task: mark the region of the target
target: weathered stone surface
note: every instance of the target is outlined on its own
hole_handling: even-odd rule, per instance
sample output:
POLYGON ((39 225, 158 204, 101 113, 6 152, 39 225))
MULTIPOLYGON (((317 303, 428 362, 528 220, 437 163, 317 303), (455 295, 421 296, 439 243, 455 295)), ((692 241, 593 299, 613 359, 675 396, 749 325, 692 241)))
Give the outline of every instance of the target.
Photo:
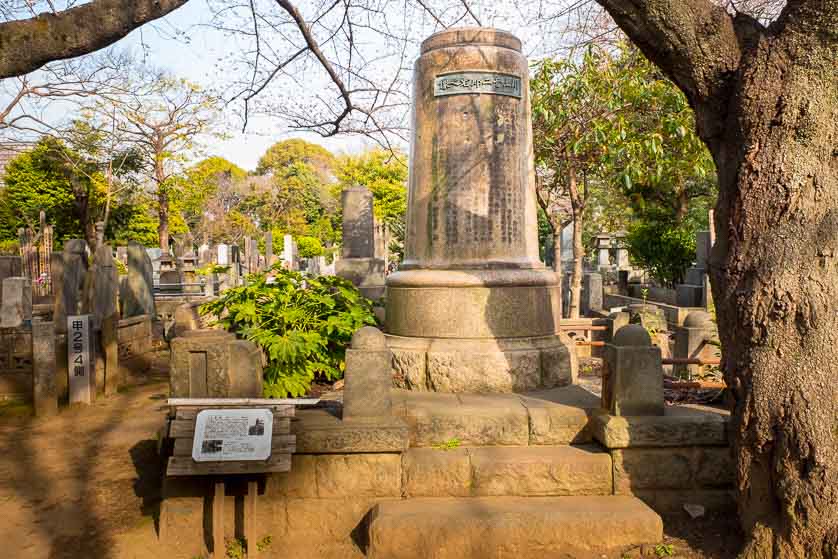
POLYGON ((80 314, 84 311, 82 303, 82 292, 88 267, 87 252, 87 244, 84 240, 72 239, 65 242, 62 257, 61 274, 62 282, 54 286, 56 290, 54 294, 54 310, 53 319, 57 331, 63 333, 67 331, 66 320, 68 316, 80 314))
POLYGON ((633 323, 620 329, 610 344, 606 344, 604 350, 602 392, 602 407, 613 415, 635 416, 640 415, 664 415, 663 378, 660 348, 651 346, 650 337, 643 328, 633 323))
POLYGON ((592 433, 588 427, 590 410, 599 408, 599 399, 583 389, 573 386, 563 390, 521 395, 521 401, 528 411, 530 432, 529 445, 545 445, 576 444, 590 442, 592 433))
POLYGON ((108 245, 102 244, 95 250, 87 294, 88 300, 87 306, 93 316, 94 325, 99 327, 104 319, 116 316, 118 312, 119 278, 112 250, 108 245))
POLYGON ((608 553, 616 553, 629 546, 659 542, 662 538, 662 522, 659 516, 641 501, 633 498, 609 496, 557 497, 533 498, 529 497, 453 498, 428 498, 379 503, 371 515, 368 556, 374 559, 390 559, 430 557, 437 559, 483 559, 491 557, 553 557, 559 550, 561 557, 586 559, 608 553))
POLYGON ((395 351, 391 350, 394 386, 401 388, 412 390, 429 390, 426 372, 426 353, 422 351, 400 349, 395 351))
POLYGON ((341 200, 343 220, 342 225, 342 259, 357 258, 374 258, 374 230, 373 197, 372 192, 362 185, 354 185, 341 191, 341 200))
POLYGON ((411 446, 420 447, 432 446, 457 438, 463 446, 501 445, 516 446, 525 446, 529 438, 528 418, 527 411, 515 395, 480 396, 464 394, 406 393, 402 391, 394 391, 394 398, 401 403, 394 412, 402 414, 410 430, 411 446))
POLYGON ((592 447, 550 446, 536 447, 498 447, 476 448, 470 450, 472 472, 473 494, 479 496, 549 496, 572 495, 610 495, 612 491, 611 457, 606 453, 597 451, 592 447))
POLYGON ((352 533, 358 529, 367 514, 377 501, 370 498, 354 497, 345 499, 287 499, 285 503, 287 512, 287 531, 285 536, 290 542, 303 541, 311 548, 312 542, 317 541, 347 542, 351 541, 352 533))
POLYGON ((292 466, 290 472, 267 474, 265 484, 265 495, 268 499, 273 500, 286 497, 291 498, 317 498, 317 483, 316 462, 318 457, 314 455, 297 453, 292 456, 292 466))
MULTIPOLYGON (((414 120, 405 255, 399 271, 387 277, 386 332, 392 336, 428 342, 450 340, 452 348, 427 347, 427 388, 439 391, 478 392, 521 391, 539 387, 544 380, 556 382, 560 369, 544 373, 541 347, 502 347, 500 342, 525 338, 557 337, 561 293, 557 275, 539 262, 527 62, 520 49, 520 41, 509 34, 488 29, 446 31, 427 39, 414 69, 414 120), (473 92, 450 73, 481 72, 473 92), (498 347, 488 351, 475 346, 482 342, 498 342, 498 347), (485 72, 503 76, 494 81, 484 76, 485 72)), ((404 344, 390 349, 417 349, 404 344)), ((403 374, 406 386, 410 377, 403 374)))
POLYGON ((326 454, 317 456, 315 465, 316 471, 318 498, 325 498, 399 497, 401 493, 401 456, 397 454, 326 454))
POLYGON ((445 450, 433 448, 412 448, 403 454, 402 487, 404 497, 445 497, 470 496, 472 483, 469 450, 464 448, 445 450))
POLYGON ((49 416, 58 413, 58 393, 56 380, 56 363, 55 330, 54 323, 37 321, 32 323, 33 381, 33 402, 36 416, 49 416))
POLYGON ((600 311, 603 307, 603 279, 600 273, 583 273, 582 283, 581 312, 583 316, 589 316, 592 311, 600 311))
POLYGON ((298 421, 292 422, 292 431, 297 437, 296 443, 297 453, 400 452, 408 448, 409 438, 407 425, 401 419, 393 417, 366 421, 360 420, 345 422, 324 410, 300 410, 297 414, 298 421))
POLYGON ((541 348, 541 370, 542 374, 541 387, 546 388, 552 388, 575 384, 577 379, 578 363, 575 345, 563 332, 557 336, 561 343, 541 348))
POLYGON ((234 335, 220 330, 197 330, 188 332, 186 336, 176 338, 171 342, 170 383, 172 397, 260 397, 262 393, 262 375, 261 350, 252 342, 245 340, 236 340, 234 335))
POLYGON ((146 315, 156 318, 155 306, 153 294, 153 266, 150 258, 145 248, 140 244, 133 242, 129 242, 127 250, 127 262, 128 275, 124 289, 121 293, 122 316, 126 318, 135 316, 146 315))
POLYGON ((734 479, 733 463, 728 448, 700 447, 673 447, 664 449, 642 448, 631 448, 612 451, 614 467, 614 485, 616 494, 630 494, 637 490, 650 489, 698 489, 703 488, 714 489, 731 487, 734 479))
POLYGON ((17 328, 32 320, 32 284, 30 279, 25 277, 9 277, 2 280, 2 302, 0 305, 0 328, 17 328))
POLYGON ((715 410, 706 410, 677 406, 667 407, 664 416, 616 416, 601 412, 594 415, 591 426, 594 437, 607 448, 692 446, 724 445, 728 443, 727 423, 728 416, 715 410))
POLYGON ((390 391, 392 386, 391 355, 385 344, 385 339, 379 330, 373 327, 364 327, 354 333, 351 348, 346 350, 345 386, 343 404, 343 420, 351 420, 362 418, 387 417, 391 415, 392 404, 390 391))

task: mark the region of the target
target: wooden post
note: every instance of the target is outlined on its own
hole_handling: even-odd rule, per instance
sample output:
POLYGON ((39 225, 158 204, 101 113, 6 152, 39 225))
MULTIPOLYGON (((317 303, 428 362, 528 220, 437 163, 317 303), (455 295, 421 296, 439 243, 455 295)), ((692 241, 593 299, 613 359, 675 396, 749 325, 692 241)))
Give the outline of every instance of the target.
POLYGON ((215 481, 215 491, 212 507, 213 555, 214 559, 223 559, 226 554, 226 550, 224 540, 224 507, 225 487, 224 480, 215 481))
POLYGON ((248 490, 245 499, 244 524, 245 524, 245 537, 247 545, 247 555, 248 559, 255 559, 259 554, 257 547, 256 520, 256 502, 258 487, 258 481, 248 481, 248 490))

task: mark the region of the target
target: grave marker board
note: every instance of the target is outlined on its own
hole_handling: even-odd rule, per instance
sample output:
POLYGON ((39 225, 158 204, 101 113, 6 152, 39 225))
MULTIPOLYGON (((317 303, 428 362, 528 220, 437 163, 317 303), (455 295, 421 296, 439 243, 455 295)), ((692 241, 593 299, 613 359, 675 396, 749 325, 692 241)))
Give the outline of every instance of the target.
POLYGON ((92 386, 93 382, 92 353, 90 315, 75 315, 67 317, 69 390, 69 403, 90 403, 93 396, 92 386))

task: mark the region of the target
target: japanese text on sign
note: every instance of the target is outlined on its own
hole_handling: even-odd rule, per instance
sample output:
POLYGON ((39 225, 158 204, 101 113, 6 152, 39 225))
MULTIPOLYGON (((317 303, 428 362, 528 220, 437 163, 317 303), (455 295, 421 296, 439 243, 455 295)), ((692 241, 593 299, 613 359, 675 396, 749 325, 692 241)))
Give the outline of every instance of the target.
POLYGON ((215 410, 202 410, 197 414, 193 444, 192 458, 197 462, 255 460, 266 460, 270 457, 273 425, 273 413, 266 409, 219 409, 215 410))
POLYGON ((70 402, 90 403, 92 399, 92 389, 90 327, 90 315, 67 316, 68 344, 68 366, 70 402))
POLYGON ((461 94, 478 93, 504 95, 518 98, 522 97, 522 87, 521 78, 512 75, 489 72, 471 71, 439 75, 435 77, 434 86, 434 97, 461 94))

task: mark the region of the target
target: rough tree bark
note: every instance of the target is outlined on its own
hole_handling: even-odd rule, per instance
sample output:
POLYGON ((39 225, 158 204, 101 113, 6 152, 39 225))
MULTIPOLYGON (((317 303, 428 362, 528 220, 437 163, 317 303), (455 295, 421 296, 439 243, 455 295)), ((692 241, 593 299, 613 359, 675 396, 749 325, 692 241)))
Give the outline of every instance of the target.
POLYGON ((715 215, 716 243, 711 253, 710 272, 722 343, 725 378, 733 393, 732 440, 736 463, 740 519, 748 537, 742 557, 815 558, 838 556, 838 261, 838 0, 789 0, 779 19, 767 27, 742 14, 732 16, 706 0, 598 0, 643 52, 683 89, 696 113, 698 132, 713 154, 717 166, 720 192, 715 215))
POLYGON ((159 245, 164 254, 169 254, 169 198, 168 191, 165 187, 166 176, 162 158, 158 156, 155 162, 155 181, 157 185, 158 209, 158 235, 159 245))
POLYGON ((121 39, 137 27, 164 16, 184 4, 189 0, 94 0, 88 3, 56 13, 45 13, 33 18, 0 23, 0 79, 26 74, 51 61, 65 59, 89 53, 105 47, 121 39))

